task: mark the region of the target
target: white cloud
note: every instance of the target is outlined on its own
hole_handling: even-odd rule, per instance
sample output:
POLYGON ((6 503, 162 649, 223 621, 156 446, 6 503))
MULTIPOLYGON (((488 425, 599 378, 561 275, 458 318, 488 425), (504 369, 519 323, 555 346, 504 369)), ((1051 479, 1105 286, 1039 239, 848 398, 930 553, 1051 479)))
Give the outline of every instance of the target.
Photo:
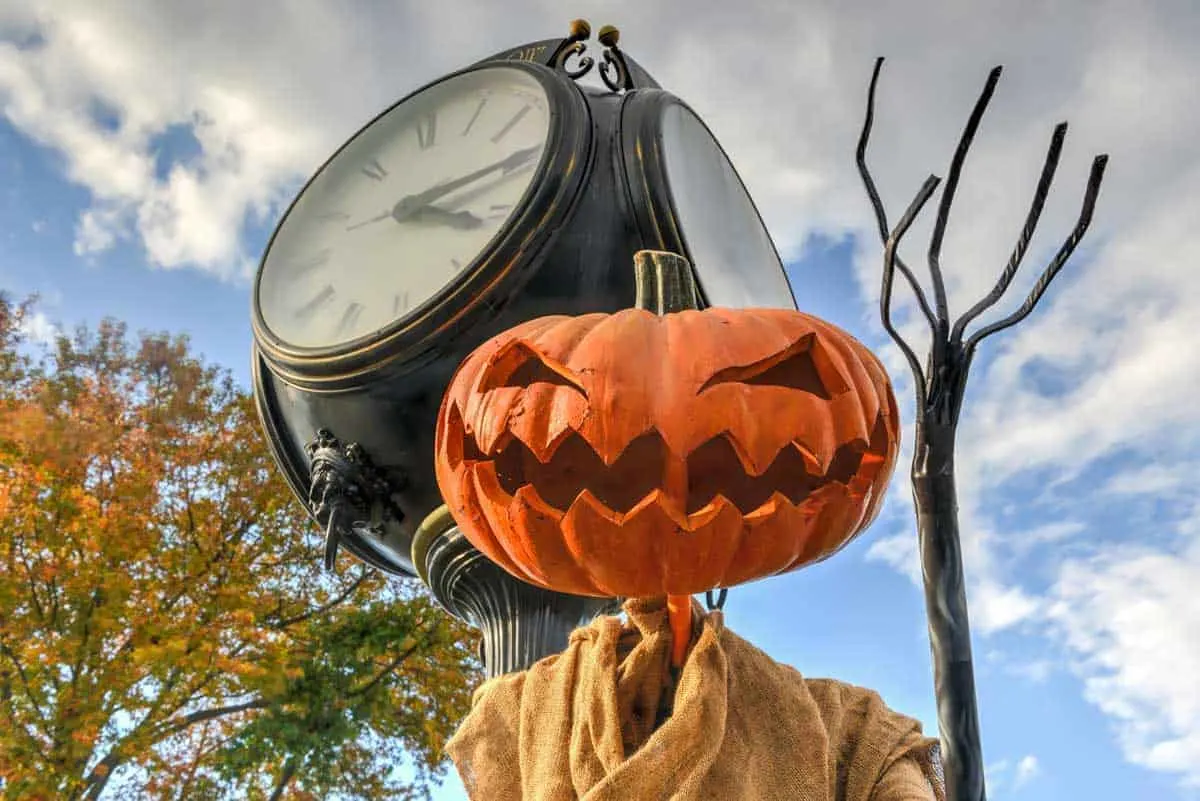
POLYGON ((1200 786, 1200 652, 1200 598, 1195 591, 1200 575, 1200 543, 1194 543, 1189 552, 1170 554, 1131 545, 1114 548, 1093 558, 1068 562, 1062 570, 1048 615, 1060 637, 1078 660, 1074 668, 1084 680, 1087 699, 1117 721, 1122 748, 1129 759, 1152 769, 1179 772, 1190 785, 1200 786))
POLYGON ((1014 789, 1019 789, 1027 784, 1037 776, 1040 772, 1040 766, 1036 756, 1030 754, 1021 758, 1016 767, 1014 779, 1014 789))
MULTIPOLYGON (((306 102, 287 104, 315 67, 277 78, 265 90, 255 78, 254 34, 269 40, 267 19, 252 20, 247 28, 228 15, 199 19, 196 26, 165 5, 153 7, 56 3, 39 6, 22 24, 41 33, 42 43, 23 47, 0 42, 0 104, 9 121, 33 138, 66 156, 68 178, 90 190, 93 200, 77 222, 75 248, 79 255, 98 253, 130 238, 145 248, 150 263, 165 267, 194 266, 229 276, 246 261, 241 239, 247 217, 267 220, 285 198, 284 190, 313 165, 332 140, 321 124, 304 123, 306 102), (163 178, 155 172, 155 139, 178 126, 187 127, 200 146, 200 156, 187 164, 175 164, 163 178), (101 119, 94 113, 98 107, 108 111, 101 119)), ((306 38, 336 39, 345 26, 318 21, 306 38)), ((8 15, 28 13, 23 9, 0 10, 0 30, 23 29, 8 15)), ((285 15, 271 21, 287 32, 300 28, 285 15)), ((328 49, 315 44, 310 53, 328 49)))
POLYGON ((1173 496, 1185 491, 1190 478, 1200 471, 1200 464, 1177 463, 1171 466, 1159 464, 1150 464, 1127 469, 1110 477, 1103 488, 1103 492, 1121 495, 1173 496))
POLYGON ((84 211, 78 222, 73 250, 77 255, 84 256, 104 251, 112 247, 120 234, 121 215, 119 209, 94 207, 84 211))
POLYGON ((60 332, 59 327, 48 318, 46 314, 40 311, 34 311, 22 319, 20 329, 22 334, 34 342, 52 346, 60 332))
POLYGON ((1012 673, 1036 684, 1044 683, 1055 669, 1056 663, 1050 660, 1043 659, 1024 662, 1014 662, 1010 664, 1009 669, 1012 673))
POLYGON ((1011 764, 1009 760, 1005 759, 1001 759, 984 765, 985 785, 994 792, 997 786, 1002 784, 1005 777, 1010 770, 1011 764))
POLYGON ((922 576, 917 537, 911 532, 904 531, 899 533, 876 538, 867 551, 865 558, 887 564, 906 575, 915 584, 921 584, 922 576))

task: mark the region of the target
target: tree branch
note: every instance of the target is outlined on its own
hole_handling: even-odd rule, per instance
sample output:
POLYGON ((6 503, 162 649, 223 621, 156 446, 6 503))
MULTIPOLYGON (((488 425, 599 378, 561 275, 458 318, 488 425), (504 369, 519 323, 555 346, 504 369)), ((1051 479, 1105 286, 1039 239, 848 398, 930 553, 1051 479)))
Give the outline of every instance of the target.
POLYGON ((45 734, 49 735, 49 724, 42 706, 42 701, 34 691, 22 664, 13 650, 4 642, 0 640, 0 652, 4 653, 13 664, 27 696, 30 700, 33 709, 42 725, 45 734))
POLYGON ((114 747, 93 769, 85 779, 85 789, 83 797, 86 801, 97 801, 100 797, 114 772, 122 765, 124 760, 118 747, 114 747))
POLYGON ((943 276, 940 267, 940 252, 954 196, 966 156, 1002 72, 1002 66, 996 66, 989 74, 984 88, 973 109, 953 156, 940 202, 928 253, 929 266, 932 277, 939 323, 948 323, 948 307, 943 276))
MULTIPOLYGON (((878 79, 884 59, 880 56, 876 61, 869 87, 867 110, 856 153, 856 162, 874 211, 881 241, 886 242, 889 234, 885 210, 866 163, 866 151, 873 122, 875 93, 878 79)), ((927 299, 919 283, 911 271, 898 255, 895 258, 895 266, 907 280, 916 298, 918 304, 930 327, 932 333, 936 334, 937 327, 934 316, 927 299)))
POLYGON ((1030 209, 1009 261, 992 290, 967 311, 955 324, 951 336, 951 342, 961 342, 963 333, 967 325, 980 314, 999 300, 1011 283, 1022 261, 1039 220, 1057 168, 1068 124, 1063 121, 1055 128, 1030 209))
POLYGON ((294 755, 287 758, 278 781, 268 801, 279 801, 279 800, 294 776, 297 768, 297 761, 294 755))
POLYGON ((348 586, 335 598, 323 605, 296 616, 282 620, 273 624, 273 628, 281 630, 329 611, 342 603, 358 589, 366 579, 368 575, 366 568, 362 568, 357 579, 348 586))
POLYGON ((1048 287, 1075 249, 1089 227, 1108 158, 1108 155, 1099 155, 1094 159, 1085 193, 1080 215, 1074 228, 1062 245, 1054 258, 1042 274, 1020 308, 1010 315, 979 330, 968 339, 964 347, 971 353, 983 338, 1017 324, 1030 314, 1048 287))
POLYGON ((347 694, 351 697, 358 697, 366 694, 392 673, 410 656, 422 645, 426 643, 423 639, 409 648, 402 652, 395 658, 382 670, 371 679, 368 683, 361 687, 353 690, 347 694))
POLYGON ((195 724, 246 711, 265 708, 269 706, 269 702, 261 697, 244 703, 196 711, 172 721, 166 721, 168 733, 175 733, 195 724))
POLYGON ((898 224, 888 237, 886 241, 880 305, 882 322, 884 327, 903 353, 908 362, 914 377, 918 415, 924 409, 926 398, 926 378, 914 352, 894 328, 891 318, 891 299, 897 247, 901 239, 911 226, 916 216, 921 210, 940 181, 939 177, 930 175, 925 181, 898 224))

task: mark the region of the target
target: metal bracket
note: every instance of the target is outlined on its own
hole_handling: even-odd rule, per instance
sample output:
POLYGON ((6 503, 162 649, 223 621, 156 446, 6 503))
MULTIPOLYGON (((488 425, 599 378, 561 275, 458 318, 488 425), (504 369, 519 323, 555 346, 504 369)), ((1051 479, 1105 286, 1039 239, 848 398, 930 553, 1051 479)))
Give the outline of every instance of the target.
POLYGON ((369 536, 382 537, 385 531, 385 519, 396 517, 389 499, 391 489, 388 481, 381 471, 375 467, 359 443, 342 444, 328 429, 320 429, 305 447, 310 463, 311 482, 308 497, 314 515, 325 528, 324 568, 333 570, 341 539, 350 533, 363 537, 369 536))
POLYGON ((706 605, 709 612, 717 610, 723 610, 724 605, 728 595, 728 588, 720 588, 719 592, 714 602, 713 593, 711 589, 706 592, 706 605))

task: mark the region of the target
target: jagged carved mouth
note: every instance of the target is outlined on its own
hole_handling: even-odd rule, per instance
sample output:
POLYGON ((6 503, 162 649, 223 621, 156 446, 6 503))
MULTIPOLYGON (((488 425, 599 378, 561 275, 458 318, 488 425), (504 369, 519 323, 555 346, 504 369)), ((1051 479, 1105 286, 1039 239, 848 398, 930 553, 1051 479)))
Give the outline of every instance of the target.
POLYGON ((846 485, 859 473, 865 458, 882 465, 888 446, 883 416, 879 418, 869 444, 857 440, 840 445, 823 474, 816 469, 815 460, 793 441, 781 449, 767 469, 758 475, 750 475, 727 436, 716 436, 693 451, 685 460, 671 454, 659 433, 650 431, 632 441, 613 464, 608 466, 582 436, 572 431, 543 463, 526 445, 513 436, 504 437, 495 454, 484 454, 471 434, 463 431, 463 462, 469 465, 491 462, 502 490, 511 496, 529 485, 548 506, 560 511, 568 510, 584 489, 614 512, 625 514, 658 489, 677 499, 686 493, 686 513, 690 515, 707 507, 720 494, 746 515, 761 507, 778 492, 797 505, 819 488, 834 482, 846 485))

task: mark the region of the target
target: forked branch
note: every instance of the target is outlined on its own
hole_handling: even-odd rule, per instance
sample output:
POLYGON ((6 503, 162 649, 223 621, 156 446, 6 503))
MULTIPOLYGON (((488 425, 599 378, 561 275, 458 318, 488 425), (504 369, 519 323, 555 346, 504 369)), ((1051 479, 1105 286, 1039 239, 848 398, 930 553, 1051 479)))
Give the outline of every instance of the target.
POLYGON ((1038 222, 1056 170, 1067 129, 1067 122, 1062 122, 1055 127, 1042 172, 1030 209, 1009 261, 992 290, 965 313, 956 323, 951 335, 953 340, 960 341, 966 325, 999 300, 1013 280, 1030 242, 1038 222))
POLYGON ((968 121, 952 159, 933 230, 928 255, 935 307, 932 311, 920 287, 897 253, 899 244, 941 181, 935 176, 928 177, 894 229, 889 231, 885 213, 865 162, 866 147, 873 118, 874 95, 883 59, 877 61, 871 78, 866 120, 857 148, 857 161, 885 246, 880 305, 883 324, 908 361, 915 379, 917 399, 916 438, 912 474, 933 666, 948 801, 985 801, 986 795, 976 701, 969 626, 957 517, 953 467, 955 432, 974 349, 985 336, 1016 324, 1031 312, 1081 240, 1091 220, 1107 158, 1101 155, 1094 160, 1079 220, 1018 311, 977 331, 963 343, 965 326, 1002 297, 1012 281, 1034 233, 1059 160, 1066 131, 1065 123, 1056 126, 1031 207, 1011 256, 995 287, 951 327, 940 254, 953 200, 965 158, 1000 75, 1000 67, 993 69, 968 121), (897 268, 906 277, 932 330, 932 346, 924 373, 911 347, 898 335, 891 322, 892 286, 897 268))
POLYGON ((881 297, 881 317, 885 329, 904 354, 916 381, 919 409, 933 396, 961 395, 965 382, 965 372, 980 340, 1017 323, 1029 315, 1082 239, 1091 221, 1108 156, 1098 155, 1093 162, 1080 214, 1074 228, 1018 310, 1002 319, 987 325, 963 341, 966 326, 1001 299, 1012 282, 1025 255, 1040 218, 1060 158, 1067 127, 1066 122, 1056 125, 1030 208, 1008 262, 993 289, 951 325, 940 255, 951 207, 966 157, 1001 74, 1001 67, 993 68, 973 109, 952 158, 931 237, 928 258, 934 305, 932 309, 922 287, 897 252, 899 243, 939 181, 934 175, 921 187, 902 223, 890 231, 881 199, 866 163, 866 152, 873 123, 876 88, 884 59, 878 58, 869 85, 866 114, 856 153, 856 163, 871 203, 885 251, 881 297), (892 289, 896 269, 906 278, 931 329, 932 342, 927 375, 911 346, 898 334, 891 319, 892 289), (938 386, 941 375, 958 375, 958 386, 953 388, 938 386))
POLYGON ((967 340, 965 347, 972 352, 980 340, 993 333, 1015 325, 1030 314, 1054 278, 1058 274, 1081 240, 1090 224, 1108 158, 1103 154, 1096 157, 1093 161, 1080 214, 1072 231, 1037 281, 1020 308, 1005 318, 987 325, 976 332, 967 340))
MULTIPOLYGON (((856 162, 874 211, 880 237, 885 243, 890 234, 885 210, 866 163, 866 150, 874 119, 874 102, 876 87, 884 58, 877 58, 869 88, 866 115, 856 151, 856 162)), ((895 270, 898 269, 908 282, 925 317, 932 333, 936 336, 937 324, 922 288, 909 268, 897 254, 890 271, 885 267, 884 283, 889 293, 895 270)), ((918 387, 925 385, 920 365, 911 349, 894 328, 891 319, 890 299, 882 304, 881 315, 885 329, 906 357, 917 379, 918 387)))

